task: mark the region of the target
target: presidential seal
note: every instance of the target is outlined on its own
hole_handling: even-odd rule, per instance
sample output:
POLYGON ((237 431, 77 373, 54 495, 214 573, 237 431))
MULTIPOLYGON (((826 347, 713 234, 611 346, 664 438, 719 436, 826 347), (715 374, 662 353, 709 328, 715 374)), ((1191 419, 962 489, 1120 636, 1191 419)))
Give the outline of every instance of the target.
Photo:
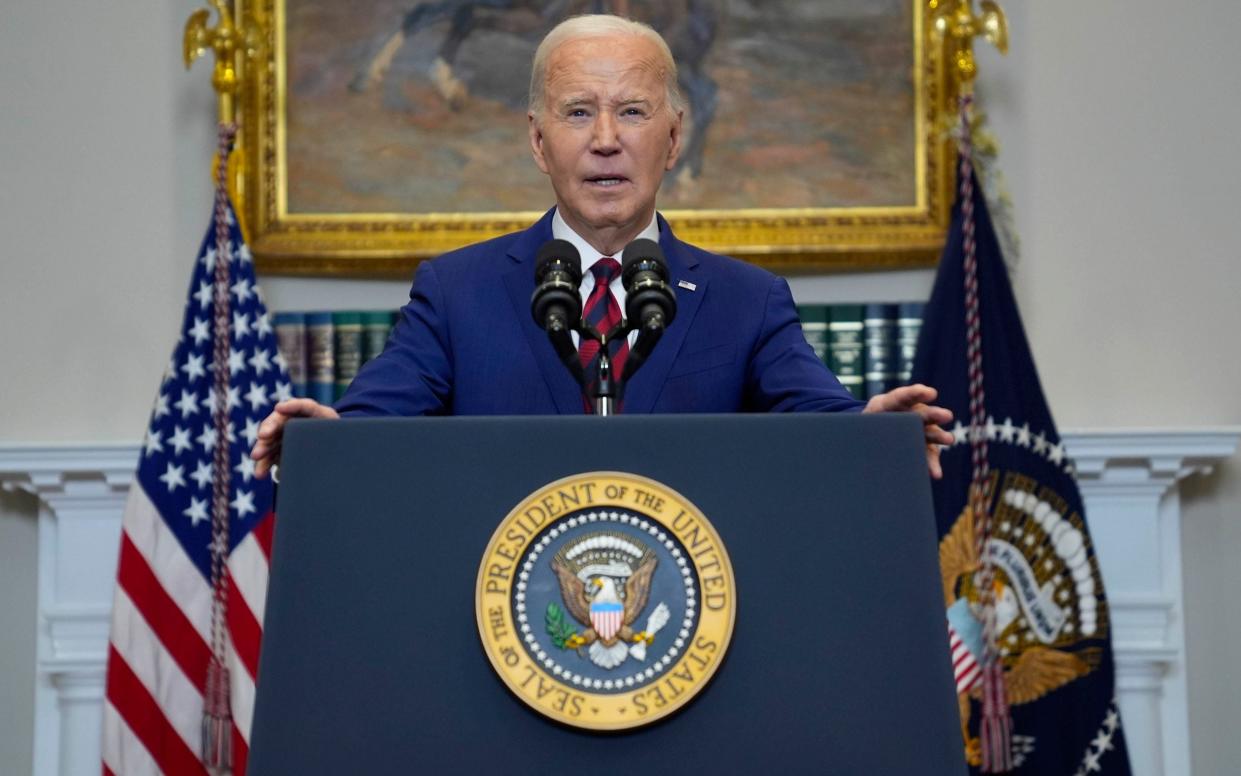
POLYGON ((567 725, 594 730, 620 730, 644 725, 676 712, 702 690, 721 663, 732 633, 736 609, 736 590, 730 562, 717 533, 702 513, 683 496, 653 480, 626 473, 596 472, 573 476, 544 486, 515 507, 504 519, 489 542, 479 569, 476 593, 477 622, 484 649, 495 670, 517 697, 539 712, 567 725))
MULTIPOLYGON (((991 520, 990 534, 980 551, 974 510, 966 503, 949 531, 940 538, 939 557, 966 759, 975 766, 981 762, 981 738, 970 735, 971 702, 980 707, 983 693, 981 670, 984 648, 982 593, 978 585, 979 569, 987 562, 993 569, 989 587, 997 655, 1004 677, 1005 698, 1013 714, 1010 756, 1016 769, 1038 753, 1038 741, 1023 707, 1083 680, 1101 668, 1107 658, 1110 618, 1097 557, 1081 511, 1073 464, 1053 433, 990 418, 978 433, 984 434, 993 452, 993 466, 983 485, 984 503, 991 520)), ((1096 761, 1110 748, 1120 720, 1110 708, 1084 757, 1096 761)), ((957 446, 968 450, 968 430, 959 423, 954 431, 957 446)))

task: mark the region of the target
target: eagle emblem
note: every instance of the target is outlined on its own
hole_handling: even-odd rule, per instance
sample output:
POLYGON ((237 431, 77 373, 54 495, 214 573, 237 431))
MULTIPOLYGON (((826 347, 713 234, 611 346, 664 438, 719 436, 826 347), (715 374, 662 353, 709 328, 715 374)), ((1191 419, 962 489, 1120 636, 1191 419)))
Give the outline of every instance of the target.
POLYGON ((648 606, 652 579, 658 563, 658 556, 636 538, 617 532, 597 532, 584 535, 564 547, 552 558, 550 565, 557 578, 565 610, 585 629, 579 633, 568 622, 556 602, 549 603, 546 618, 548 632, 561 649, 584 650, 590 661, 601 668, 612 669, 622 664, 631 655, 638 660, 645 660, 647 647, 669 618, 669 608, 661 601, 650 614, 641 630, 635 630, 635 624, 648 606))
MULTIPOLYGON (((993 472, 986 494, 993 513, 994 533, 986 548, 997 568, 993 582, 997 643, 1004 672, 1007 701, 1011 707, 1029 703, 1091 673, 1099 664, 1103 655, 1095 640, 1107 634, 1108 620, 1098 568, 1079 515, 1072 513, 1064 499, 1027 476, 1007 472, 1001 485, 999 472, 993 472)), ((970 700, 981 701, 981 676, 976 667, 982 651, 978 608, 979 592, 973 585, 974 574, 981 564, 975 537, 975 515, 967 504, 950 531, 941 538, 939 556, 957 683, 961 728, 969 763, 979 764, 981 741, 969 734, 970 700)))

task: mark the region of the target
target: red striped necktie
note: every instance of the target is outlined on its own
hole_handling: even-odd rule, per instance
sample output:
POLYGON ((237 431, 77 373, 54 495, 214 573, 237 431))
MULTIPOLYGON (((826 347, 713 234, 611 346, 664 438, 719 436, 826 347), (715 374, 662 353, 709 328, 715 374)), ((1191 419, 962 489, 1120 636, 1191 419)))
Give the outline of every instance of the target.
MULTIPOLYGON (((583 320, 601 334, 607 334, 620 324, 622 317, 620 307, 610 288, 611 284, 620 273, 620 265, 615 258, 603 257, 590 268, 595 280, 594 287, 584 305, 583 320)), ((597 340, 583 336, 579 346, 579 356, 587 378, 587 395, 592 394, 597 382, 600 345, 597 340)), ((609 354, 611 362, 611 372, 614 385, 621 374, 629 348, 627 338, 619 337, 609 342, 609 354)))

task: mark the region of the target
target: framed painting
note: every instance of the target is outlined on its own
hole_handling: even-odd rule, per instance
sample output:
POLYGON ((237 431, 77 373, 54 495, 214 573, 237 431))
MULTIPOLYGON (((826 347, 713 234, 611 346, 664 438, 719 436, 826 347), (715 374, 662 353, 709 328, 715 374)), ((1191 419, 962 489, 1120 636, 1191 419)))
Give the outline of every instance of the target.
POLYGON ((263 60, 248 69, 242 104, 244 167, 241 188, 248 238, 262 270, 279 274, 406 275, 420 259, 527 226, 553 203, 550 185, 532 162, 527 136, 526 104, 531 56, 545 31, 569 14, 617 10, 655 26, 671 44, 687 106, 682 158, 662 186, 658 205, 683 240, 782 270, 829 270, 932 265, 942 244, 951 205, 952 150, 938 127, 949 89, 946 70, 927 41, 923 0, 357 0, 257 0, 269 23, 263 60))

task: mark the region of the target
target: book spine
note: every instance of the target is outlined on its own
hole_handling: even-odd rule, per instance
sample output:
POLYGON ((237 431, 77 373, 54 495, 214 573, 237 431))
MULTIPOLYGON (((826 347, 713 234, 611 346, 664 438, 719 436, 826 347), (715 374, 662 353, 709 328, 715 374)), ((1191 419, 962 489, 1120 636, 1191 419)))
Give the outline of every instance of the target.
POLYGON ((362 361, 362 314, 358 311, 346 311, 332 313, 332 321, 334 340, 334 387, 333 392, 334 400, 338 400, 343 395, 358 372, 362 361))
POLYGON ((899 373, 897 342, 897 324, 898 306, 894 304, 867 304, 864 311, 863 332, 865 347, 865 378, 866 394, 868 398, 888 391, 897 386, 899 373))
POLYGON ((899 356, 899 364, 898 377, 901 385, 907 385, 910 381, 924 314, 925 304, 917 302, 899 304, 897 326, 897 332, 899 356))
POLYGON ((829 366, 839 381, 857 398, 864 399, 863 316, 863 307, 859 305, 831 305, 828 314, 829 350, 829 366))
POLYGON ((819 304, 797 306, 798 311, 804 336, 816 354, 826 365, 829 361, 828 306, 819 304))
POLYGON ((279 351, 285 360, 293 394, 298 397, 305 397, 307 393, 307 363, 305 314, 301 313, 287 312, 274 313, 273 322, 279 351))
POLYGON ((312 312, 306 314, 307 374, 307 396, 321 403, 329 404, 334 401, 334 393, 335 361, 332 316, 331 312, 312 312))
POLYGON ((385 346, 396 317, 395 311, 364 311, 362 315, 362 336, 363 364, 380 354, 385 346))

